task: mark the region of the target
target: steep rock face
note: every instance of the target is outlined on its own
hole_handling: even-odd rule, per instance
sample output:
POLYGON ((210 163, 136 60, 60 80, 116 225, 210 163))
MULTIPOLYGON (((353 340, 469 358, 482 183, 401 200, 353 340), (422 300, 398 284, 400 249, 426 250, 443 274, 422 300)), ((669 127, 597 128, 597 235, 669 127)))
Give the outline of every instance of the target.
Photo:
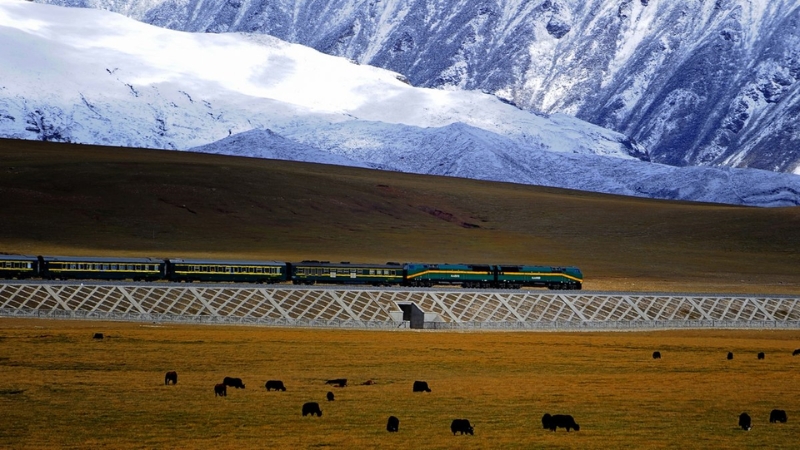
POLYGON ((187 31, 265 33, 367 64, 380 66, 404 74, 415 86, 475 89, 494 94, 527 109, 548 113, 562 112, 626 134, 647 148, 653 161, 676 165, 724 165, 800 173, 800 133, 795 122, 800 108, 800 4, 793 0, 689 0, 659 1, 631 0, 118 0, 43 0, 63 5, 96 7, 113 10, 156 25, 187 31))

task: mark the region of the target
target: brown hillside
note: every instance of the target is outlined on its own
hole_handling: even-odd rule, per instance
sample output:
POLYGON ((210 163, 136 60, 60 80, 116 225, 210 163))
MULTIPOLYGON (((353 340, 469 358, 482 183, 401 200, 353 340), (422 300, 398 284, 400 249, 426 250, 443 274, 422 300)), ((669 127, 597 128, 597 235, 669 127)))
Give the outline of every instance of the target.
POLYGON ((178 152, 5 140, 0 140, 0 252, 29 254, 118 255, 296 260, 315 259, 373 262, 396 261, 522 263, 579 266, 584 272, 586 289, 615 290, 659 290, 800 294, 800 208, 752 208, 649 200, 539 187, 357 169, 345 167, 178 152))

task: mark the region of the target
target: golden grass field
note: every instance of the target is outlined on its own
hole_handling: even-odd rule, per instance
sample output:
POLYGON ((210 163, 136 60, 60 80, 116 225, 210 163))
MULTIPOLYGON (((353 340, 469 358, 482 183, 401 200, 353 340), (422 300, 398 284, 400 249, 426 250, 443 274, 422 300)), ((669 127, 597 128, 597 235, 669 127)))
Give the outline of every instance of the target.
POLYGON ((53 255, 185 257, 298 261, 304 259, 383 263, 387 261, 569 265, 579 266, 585 274, 585 289, 602 290, 798 294, 800 284, 800 208, 752 208, 641 199, 548 188, 290 162, 178 152, 10 140, 0 140, 0 252, 53 255))
POLYGON ((800 331, 662 331, 627 333, 358 331, 69 321, 0 318, 0 448, 186 448, 209 449, 242 448, 500 448, 797 448, 800 428, 800 357, 791 357, 792 350, 800 346, 800 331), (581 426, 580 432, 545 431, 539 422, 544 412, 572 414, 581 426), (241 377, 247 386, 244 390, 229 389, 227 398, 214 397, 213 386, 227 376, 241 377), (453 436, 448 428, 453 418, 468 418, 475 427, 475 436, 453 436), (318 400, 323 417, 301 417, 301 404, 318 400), (787 424, 770 424, 767 419, 772 408, 787 410, 787 424), (746 410, 755 424, 749 433, 737 428, 738 415, 746 410), (267 392, 263 384, 270 379, 283 379, 287 392, 267 392), (385 432, 386 419, 393 414, 401 420, 399 433, 385 432), (432 393, 411 393, 413 380, 427 380, 432 393), (329 378, 349 378, 348 388, 333 388, 323 383, 329 378), (176 370, 180 379, 176 386, 164 386, 165 371, 176 370), (661 361, 650 358, 654 349, 663 352, 661 361), (325 393, 333 390, 337 400, 327 403, 325 393), (102 342, 91 338, 96 331, 106 335, 102 342), (370 378, 377 384, 370 386, 357 385, 370 378), (766 360, 756 360, 758 351, 766 352, 766 360), (734 360, 726 361, 726 352, 734 351, 734 360))

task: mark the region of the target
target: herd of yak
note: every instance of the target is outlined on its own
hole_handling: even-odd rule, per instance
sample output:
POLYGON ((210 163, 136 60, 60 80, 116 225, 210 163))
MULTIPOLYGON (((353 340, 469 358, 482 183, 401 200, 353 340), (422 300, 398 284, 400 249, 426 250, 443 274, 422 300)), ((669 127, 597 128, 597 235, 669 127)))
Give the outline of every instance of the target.
MULTIPOLYGON (((558 428, 580 431, 581 427, 577 424, 572 416, 567 414, 559 414, 551 415, 547 412, 542 418, 542 427, 554 432, 558 428)), ((227 388, 245 389, 241 378, 225 377, 222 382, 214 386, 214 396, 227 396, 227 388)), ((454 419, 449 428, 453 435, 457 433, 474 435, 474 426, 466 419, 454 419)), ((304 417, 308 415, 320 417, 322 413, 318 402, 308 402, 303 405, 302 412, 304 417)), ((769 419, 770 423, 780 422, 785 424, 787 420, 786 411, 779 409, 774 409, 770 412, 769 419)), ((286 387, 281 380, 268 380, 264 386, 269 391, 286 391, 286 387)), ((752 418, 744 411, 739 417, 739 426, 744 430, 750 430, 752 426, 752 418)), ((386 431, 395 432, 400 429, 400 419, 394 416, 389 416, 386 425, 386 431)), ((426 381, 415 381, 412 387, 412 392, 430 392, 431 390, 426 381)), ((176 384, 178 380, 178 373, 168 371, 164 377, 164 384, 176 384)), ((347 378, 335 378, 324 383, 339 387, 347 386, 347 378)), ((327 397, 328 401, 333 401, 335 397, 333 392, 328 392, 327 397)), ((661 352, 655 351, 652 359, 661 359, 661 352)), ((757 359, 764 359, 764 352, 758 352, 757 359)), ((800 355, 800 348, 792 352, 792 356, 800 355)), ((727 359, 733 359, 733 352, 728 352, 727 359)), ((367 380, 364 385, 374 384, 373 380, 367 380)))
MULTIPOLYGON (((568 432, 572 429, 579 432, 580 428, 571 415, 552 415, 545 413, 541 420, 544 428, 554 432, 558 428, 564 428, 568 432)), ((222 382, 214 386, 215 396, 227 396, 227 387, 231 387, 244 390, 245 386, 241 378, 225 377, 222 382)), ((455 436, 456 433, 474 435, 474 426, 466 419, 454 419, 451 424, 451 430, 455 436)), ((321 416, 322 412, 318 402, 308 402, 302 405, 302 415, 321 416)), ((785 410, 775 409, 771 411, 769 419, 770 423, 779 422, 783 423, 787 422, 787 415, 785 410)), ((280 380, 270 380, 265 383, 266 391, 287 391, 284 383, 280 380)), ((745 430, 750 430, 752 426, 752 419, 746 411, 739 415, 739 426, 745 430)), ((412 388, 412 392, 432 392, 426 381, 414 381, 412 388)), ((389 432, 399 432, 399 419, 394 416, 389 416, 386 428, 389 432)), ((177 384, 177 374, 174 370, 165 374, 165 385, 177 384)), ((348 379, 329 379, 325 383, 338 387, 346 387, 348 379)), ((336 398, 333 392, 328 392, 326 397, 328 401, 332 401, 336 398)), ((661 354, 658 350, 652 354, 653 359, 661 359, 661 354)), ((756 355, 759 360, 765 359, 765 354, 761 352, 756 355)), ((800 349, 795 349, 792 356, 800 355, 800 349)), ((727 359, 733 360, 733 352, 728 352, 727 359)), ((372 379, 361 384, 368 385, 374 384, 372 379)))
MULTIPOLYGON (((558 428, 564 428, 568 431, 572 429, 579 431, 580 427, 571 415, 551 415, 547 412, 542 418, 543 428, 554 431, 558 428)), ((225 377, 222 382, 214 386, 215 396, 227 396, 227 388, 245 389, 245 385, 241 378, 225 377)), ((458 432, 461 436, 465 434, 474 435, 474 426, 466 419, 454 419, 451 424, 451 430, 455 436, 458 432)), ((323 416, 318 402, 307 402, 302 405, 302 415, 323 416)), ((270 380, 265 383, 266 391, 287 391, 284 383, 280 380, 270 380)), ((412 392, 432 392, 426 381, 414 381, 412 388, 412 392)), ((395 416, 390 416, 387 421, 386 429, 390 432, 399 432, 399 419, 395 416)), ((177 384, 177 372, 172 371, 165 373, 165 385, 177 384)), ((338 387, 346 387, 348 379, 330 379, 325 383, 338 387)), ((327 401, 334 401, 335 395, 331 392, 327 392, 327 401)), ((374 385, 374 380, 367 380, 363 385, 374 385)))
MULTIPOLYGON (((558 428, 565 428, 568 432, 572 429, 579 431, 580 427, 571 415, 552 415, 545 413, 541 420, 544 428, 554 432, 558 428)), ((240 378, 225 377, 223 382, 214 386, 215 396, 227 396, 227 387, 233 387, 237 389, 244 389, 245 385, 240 378)), ((474 435, 474 428, 467 419, 454 419, 451 424, 451 430, 455 436, 456 433, 474 435)), ((302 407, 302 416, 313 415, 321 416, 322 412, 317 402, 307 402, 302 407)), ((783 423, 787 422, 787 415, 785 410, 775 409, 771 411, 769 419, 770 423, 779 422, 783 423)), ((752 427, 752 419, 746 411, 739 415, 739 427, 749 431, 752 427)), ((286 391, 284 384, 281 380, 268 380, 265 385, 267 391, 275 390, 286 391)), ((387 422, 387 431, 396 433, 399 429, 399 418, 390 415, 387 422)), ((426 381, 415 381, 412 388, 413 392, 431 392, 426 381)), ((177 384, 177 374, 174 370, 165 374, 165 384, 177 384)), ((337 387, 345 387, 348 379, 332 379, 325 382, 337 387)), ((333 392, 327 392, 327 401, 333 401, 335 397, 333 392)), ((661 359, 661 353, 656 350, 652 355, 653 359, 661 359)), ((765 352, 758 352, 757 359, 761 360, 765 359, 765 352)), ((733 352, 727 352, 727 360, 733 360, 733 352)), ((94 339, 103 339, 102 333, 94 334, 94 339)), ((800 349, 794 349, 792 356, 800 355, 800 349)), ((361 384, 368 385, 374 384, 372 379, 361 384)))

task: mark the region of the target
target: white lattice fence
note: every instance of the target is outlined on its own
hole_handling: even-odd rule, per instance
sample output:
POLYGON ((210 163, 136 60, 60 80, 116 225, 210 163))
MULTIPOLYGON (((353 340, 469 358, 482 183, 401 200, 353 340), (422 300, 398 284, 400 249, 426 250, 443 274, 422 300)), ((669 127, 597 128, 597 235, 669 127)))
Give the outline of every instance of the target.
POLYGON ((288 286, 194 285, 162 283, 141 284, 53 283, 8 282, 0 285, 0 314, 7 316, 31 316, 101 318, 117 320, 154 320, 289 325, 366 327, 390 328, 407 326, 398 304, 415 303, 426 315, 429 328, 620 328, 683 326, 702 327, 757 326, 799 327, 800 322, 800 297, 673 295, 647 294, 553 293, 549 291, 493 291, 353 288, 312 288, 288 286))

